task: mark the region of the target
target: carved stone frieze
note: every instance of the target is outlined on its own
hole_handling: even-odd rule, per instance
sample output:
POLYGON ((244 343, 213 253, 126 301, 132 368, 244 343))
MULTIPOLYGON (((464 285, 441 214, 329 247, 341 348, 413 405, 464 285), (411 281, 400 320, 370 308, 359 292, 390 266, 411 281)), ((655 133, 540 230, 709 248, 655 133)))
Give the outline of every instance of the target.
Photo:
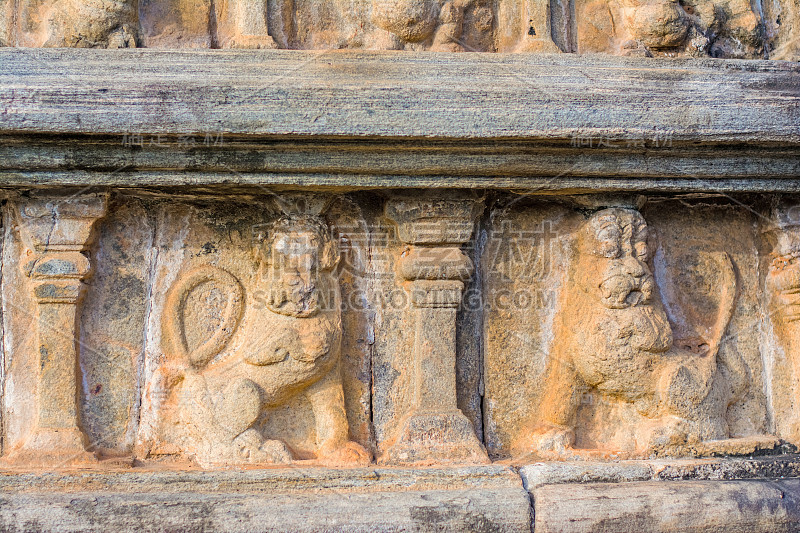
POLYGON ((87 193, 17 196, 6 204, 3 256, 3 465, 34 468, 97 463, 97 458, 170 468, 217 468, 301 463, 330 466, 395 465, 481 464, 494 460, 628 459, 769 453, 797 440, 796 273, 797 225, 791 201, 776 202, 763 220, 737 204, 706 205, 603 194, 572 196, 557 202, 503 194, 427 191, 341 194, 279 192, 256 195, 248 202, 216 197, 164 198, 117 192, 112 199, 87 193))
POLYGON ((760 9, 743 0, 698 0, 690 2, 671 0, 582 0, 574 4, 557 0, 360 0, 353 2, 310 0, 146 0, 83 1, 65 0, 49 3, 38 0, 0 3, 0 44, 19 46, 202 48, 252 48, 413 50, 548 53, 575 52, 599 52, 623 55, 680 55, 737 58, 761 58, 792 59, 797 57, 798 8, 793 0, 771 0, 760 9))

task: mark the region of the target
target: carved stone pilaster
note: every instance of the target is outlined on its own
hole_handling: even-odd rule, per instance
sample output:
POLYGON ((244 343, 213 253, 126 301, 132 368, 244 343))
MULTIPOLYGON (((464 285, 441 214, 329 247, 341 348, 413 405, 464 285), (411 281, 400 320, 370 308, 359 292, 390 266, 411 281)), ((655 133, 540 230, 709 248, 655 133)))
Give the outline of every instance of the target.
POLYGON ((25 246, 19 265, 30 279, 29 283, 36 306, 36 348, 39 353, 37 369, 37 418, 32 432, 25 441, 5 458, 5 463, 36 466, 65 466, 95 461, 95 456, 86 449, 86 438, 79 427, 78 404, 78 352, 77 348, 79 308, 84 291, 83 281, 91 274, 91 263, 84 253, 91 244, 93 225, 106 214, 107 197, 95 195, 64 197, 51 196, 20 200, 13 205, 22 242, 25 246))
POLYGON ((397 436, 379 460, 383 464, 472 463, 488 463, 488 457, 470 422, 457 406, 456 373, 456 315, 461 302, 464 284, 475 268, 460 246, 469 241, 475 221, 481 210, 481 203, 471 196, 451 196, 445 199, 423 197, 391 200, 387 208, 387 216, 397 223, 399 239, 408 245, 399 262, 399 272, 411 297, 414 329, 413 366, 413 403, 409 412, 401 419, 397 436))
POLYGON ((769 263, 766 274, 766 286, 769 309, 769 317, 778 344, 789 367, 780 371, 792 373, 794 383, 789 394, 784 393, 774 399, 777 410, 791 415, 778 418, 777 432, 783 437, 787 436, 793 440, 800 438, 800 420, 794 407, 800 399, 800 388, 797 384, 800 380, 800 207, 791 200, 784 200, 773 207, 770 224, 763 230, 769 244, 769 263))

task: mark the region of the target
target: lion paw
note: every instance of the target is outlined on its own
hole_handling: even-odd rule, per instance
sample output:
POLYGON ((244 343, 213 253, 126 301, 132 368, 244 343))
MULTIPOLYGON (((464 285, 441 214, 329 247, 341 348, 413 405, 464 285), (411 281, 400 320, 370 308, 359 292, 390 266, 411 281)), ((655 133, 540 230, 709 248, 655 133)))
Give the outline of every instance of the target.
POLYGON ((349 441, 342 446, 336 449, 328 451, 320 451, 319 456, 320 462, 326 466, 345 466, 349 467, 362 466, 368 466, 371 462, 371 454, 361 445, 353 441, 349 441))
POLYGON ((575 441, 575 435, 573 430, 569 428, 557 426, 549 426, 540 428, 534 431, 521 442, 514 446, 514 455, 519 457, 544 458, 551 458, 555 459, 571 455, 573 450, 572 447, 575 441))
POLYGON ((264 440, 257 431, 250 429, 238 436, 232 443, 236 447, 238 458, 252 464, 283 464, 292 462, 292 457, 290 452, 284 443, 278 440, 264 440))

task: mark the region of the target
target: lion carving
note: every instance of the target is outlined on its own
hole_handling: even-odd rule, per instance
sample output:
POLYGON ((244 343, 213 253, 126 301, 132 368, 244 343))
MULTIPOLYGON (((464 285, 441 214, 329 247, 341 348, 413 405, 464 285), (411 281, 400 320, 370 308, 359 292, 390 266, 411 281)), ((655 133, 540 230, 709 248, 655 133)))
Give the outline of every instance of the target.
POLYGON ((562 306, 555 333, 556 343, 546 371, 542 405, 534 429, 516 444, 517 452, 562 456, 573 452, 582 398, 589 392, 620 413, 631 426, 632 442, 612 438, 607 447, 632 454, 669 454, 680 446, 692 446, 708 440, 726 439, 729 435, 725 415, 728 403, 713 385, 718 375, 720 345, 732 315, 736 297, 736 277, 730 258, 723 252, 712 254, 717 286, 718 315, 708 338, 675 341, 669 321, 657 294, 654 278, 649 267, 648 228, 643 216, 633 209, 613 208, 597 212, 584 224, 577 238, 575 255, 562 296, 562 306))
POLYGON ((304 395, 312 406, 317 440, 317 460, 330 465, 368 464, 371 458, 365 449, 349 439, 339 360, 342 331, 338 281, 332 272, 339 259, 338 245, 321 219, 310 215, 286 215, 274 222, 267 238, 256 248, 267 287, 264 307, 251 300, 245 306, 245 290, 234 276, 219 267, 201 266, 182 275, 168 292, 162 323, 162 347, 167 361, 159 371, 163 389, 168 391, 162 437, 172 441, 182 453, 193 456, 203 466, 236 464, 287 463, 294 459, 284 441, 266 439, 257 426, 266 409, 282 406, 298 395, 304 395), (198 287, 210 282, 228 294, 217 330, 203 343, 189 350, 185 334, 185 322, 191 319, 186 308, 188 296, 198 287))

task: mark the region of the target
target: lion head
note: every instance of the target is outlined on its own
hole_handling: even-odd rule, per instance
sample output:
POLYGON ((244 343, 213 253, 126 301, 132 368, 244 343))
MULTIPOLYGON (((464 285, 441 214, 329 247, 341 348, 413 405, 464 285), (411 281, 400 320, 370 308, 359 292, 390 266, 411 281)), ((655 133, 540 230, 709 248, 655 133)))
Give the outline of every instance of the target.
POLYGON ((586 383, 601 390, 634 400, 650 390, 649 379, 657 356, 667 351, 672 345, 672 331, 658 299, 654 297, 655 282, 647 262, 649 258, 647 224, 639 212, 631 209, 613 208, 597 212, 585 223, 577 238, 577 254, 571 269, 564 317, 566 329, 573 341, 573 364, 586 383))
POLYGON ((338 263, 340 254, 338 244, 325 223, 319 217, 307 215, 287 215, 276 220, 258 248, 258 252, 269 288, 266 304, 271 311, 282 315, 304 318, 314 316, 322 309, 333 303, 330 292, 335 285, 330 280, 330 275, 338 263))

